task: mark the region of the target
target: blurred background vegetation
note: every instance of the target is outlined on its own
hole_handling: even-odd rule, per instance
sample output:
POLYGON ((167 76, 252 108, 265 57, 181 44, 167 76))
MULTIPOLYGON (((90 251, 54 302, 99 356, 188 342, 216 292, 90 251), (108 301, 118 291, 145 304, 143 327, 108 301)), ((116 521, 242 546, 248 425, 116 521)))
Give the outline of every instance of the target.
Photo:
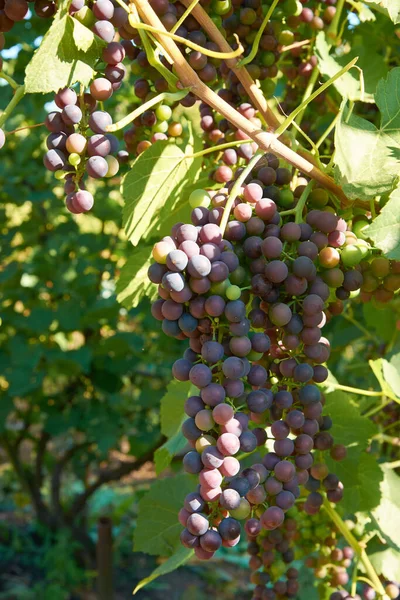
MULTIPOLYGON (((131 551, 138 502, 156 476, 152 461, 153 453, 164 441, 159 428, 159 403, 169 381, 171 364, 181 353, 180 342, 166 338, 152 318, 148 301, 128 312, 115 301, 115 280, 127 254, 127 244, 120 229, 122 199, 118 191, 119 178, 97 184, 95 209, 90 214, 73 218, 64 208, 62 187, 42 165, 46 133, 43 127, 22 130, 8 137, 0 159, 1 272, 0 276, 0 600, 70 600, 95 598, 96 552, 99 519, 107 517, 112 521, 115 600, 130 597, 135 584, 153 570, 157 559, 131 551)), ((393 349, 398 338, 398 315, 393 307, 382 312, 377 323, 375 309, 357 307, 357 320, 348 311, 329 334, 334 346, 331 368, 341 381, 350 373, 352 385, 374 385, 373 373, 366 374, 366 359, 379 356, 388 346, 393 349)), ((222 600, 247 597, 246 559, 239 548, 206 566, 193 564, 158 581, 138 594, 138 599, 202 600, 212 595, 222 600)), ((21 83, 26 65, 48 24, 35 17, 16 25, 7 37, 9 50, 1 52, 10 74, 21 83)), ((7 130, 29 127, 43 122, 52 98, 36 95, 24 99, 7 125, 7 130)), ((113 97, 109 110, 118 117, 135 101, 127 85, 113 97)), ((5 107, 12 94, 8 86, 0 85, 1 108, 5 107)), ((180 470, 179 461, 171 467, 180 470)))

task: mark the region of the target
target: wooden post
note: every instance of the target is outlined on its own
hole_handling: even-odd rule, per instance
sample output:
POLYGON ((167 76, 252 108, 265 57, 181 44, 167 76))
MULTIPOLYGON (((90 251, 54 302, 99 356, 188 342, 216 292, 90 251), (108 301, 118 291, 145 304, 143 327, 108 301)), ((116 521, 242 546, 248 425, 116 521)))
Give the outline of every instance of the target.
POLYGON ((98 539, 96 549, 97 575, 97 584, 98 600, 113 600, 113 558, 112 535, 112 523, 110 518, 106 517, 101 517, 98 521, 98 539))

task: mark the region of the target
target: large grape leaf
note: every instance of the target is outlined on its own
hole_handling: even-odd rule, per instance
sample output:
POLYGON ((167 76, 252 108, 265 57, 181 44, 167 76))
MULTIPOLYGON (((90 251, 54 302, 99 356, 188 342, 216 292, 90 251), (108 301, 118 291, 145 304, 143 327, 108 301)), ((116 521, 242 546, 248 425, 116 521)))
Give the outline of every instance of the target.
POLYGON ((147 272, 151 262, 151 258, 152 244, 143 244, 130 250, 128 259, 121 271, 116 285, 117 299, 122 305, 129 309, 137 306, 142 299, 146 296, 151 300, 155 299, 157 295, 157 287, 148 279, 147 272))
POLYGON ((153 581, 157 578, 161 576, 169 573, 175 570, 187 562, 193 555, 195 551, 185 548, 186 547, 181 547, 169 558, 159 566, 147 577, 143 579, 138 583, 133 592, 134 595, 141 589, 153 581))
POLYGON ((364 0, 369 4, 375 5, 378 8, 386 13, 395 24, 400 23, 400 0, 364 0))
POLYGON ((380 496, 379 484, 383 477, 382 472, 374 457, 365 452, 370 440, 378 431, 377 426, 369 419, 360 415, 359 407, 353 402, 348 394, 340 390, 329 391, 336 381, 332 375, 327 381, 325 394, 326 400, 325 411, 332 417, 333 425, 331 432, 337 444, 344 444, 347 448, 347 457, 344 461, 336 462, 329 458, 327 460, 331 470, 336 474, 344 484, 345 492, 343 500, 341 504, 346 511, 354 512, 354 507, 361 511, 371 510, 379 504, 380 496))
POLYGON ((361 77, 359 71, 353 68, 336 80, 333 84, 342 97, 353 101, 357 101, 361 100, 372 103, 375 101, 374 96, 379 80, 386 75, 388 68, 382 55, 378 53, 372 45, 362 44, 361 43, 354 45, 349 53, 342 55, 338 55, 330 54, 331 45, 328 43, 326 33, 320 32, 317 37, 315 47, 315 51, 318 58, 318 62, 321 73, 329 78, 332 77, 354 58, 358 57, 357 65, 363 72, 364 89, 361 85, 361 77))
POLYGON ((161 398, 161 409, 160 413, 161 419, 161 432, 167 437, 172 437, 180 427, 184 414, 184 404, 189 394, 191 387, 191 383, 172 380, 168 385, 165 395, 161 398))
POLYGON ((400 260, 400 189, 398 186, 391 194, 388 201, 379 215, 366 230, 366 234, 374 243, 375 247, 379 248, 388 258, 400 260))
POLYGON ((372 511, 372 515, 376 523, 379 527, 382 533, 384 538, 392 544, 394 548, 400 551, 400 507, 399 503, 400 487, 400 477, 391 469, 385 465, 381 465, 384 477, 380 487, 382 496, 380 504, 372 511))
POLYGON ((400 163, 400 68, 393 68, 385 79, 380 80, 375 96, 376 103, 381 113, 381 122, 379 127, 356 115, 350 114, 346 104, 342 108, 341 117, 336 127, 335 136, 335 176, 336 180, 350 198, 357 198, 368 199, 391 191, 394 186, 399 175, 400 163))
POLYGON ((68 15, 56 17, 26 69, 25 78, 25 87, 26 93, 43 93, 54 92, 78 82, 88 86, 94 74, 94 67, 106 43, 94 34, 77 20, 68 15))
POLYGON ((123 222, 128 239, 136 246, 140 240, 147 240, 163 231, 167 234, 165 222, 172 220, 176 222, 178 211, 184 206, 188 207, 187 183, 197 179, 201 166, 201 158, 193 158, 192 153, 193 148, 189 145, 187 155, 177 145, 162 141, 158 141, 139 156, 124 179, 122 186, 122 192, 125 203, 123 211, 123 222))
POLYGON ((363 316, 368 327, 371 332, 376 332, 378 338, 386 342, 390 342, 393 336, 393 332, 395 331, 397 317, 395 313, 391 307, 387 305, 379 308, 379 316, 377 319, 377 308, 371 303, 365 303, 362 308, 363 316))
POLYGON ((386 549, 377 550, 372 552, 368 551, 368 556, 377 573, 382 574, 388 581, 400 581, 400 552, 390 548, 384 548, 386 549))
POLYGON ((157 481, 152 485, 150 489, 142 498, 139 503, 139 511, 134 538, 134 550, 154 555, 171 556, 178 548, 180 544, 179 538, 182 527, 178 520, 178 513, 183 504, 183 500, 187 494, 195 489, 195 478, 187 475, 177 475, 177 476, 157 481))

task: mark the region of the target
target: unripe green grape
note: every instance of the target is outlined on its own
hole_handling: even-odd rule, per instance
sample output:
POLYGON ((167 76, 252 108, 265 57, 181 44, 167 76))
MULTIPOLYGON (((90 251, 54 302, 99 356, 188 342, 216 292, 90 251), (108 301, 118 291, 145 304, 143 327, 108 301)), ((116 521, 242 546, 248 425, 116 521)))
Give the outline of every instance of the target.
POLYGON ((276 62, 275 53, 266 51, 261 54, 261 62, 263 66, 267 67, 271 66, 276 62))
POLYGON ((224 280, 224 281, 212 284, 210 289, 210 293, 222 296, 226 295, 227 288, 228 289, 231 285, 229 279, 224 280))
POLYGON ((157 119, 161 121, 167 121, 171 118, 172 114, 172 110, 168 105, 162 104, 157 107, 155 111, 157 119))
POLYGON ((239 285, 243 283, 245 280, 246 276, 246 272, 244 268, 245 267, 239 266, 230 274, 230 279, 231 283, 235 285, 239 285))
POLYGON ((298 16, 300 15, 302 11, 302 7, 301 3, 296 0, 285 0, 284 4, 283 5, 283 11, 284 11, 286 15, 290 16, 295 15, 293 16, 298 16))
POLYGON ((294 40, 294 34, 292 31, 288 30, 283 30, 279 35, 278 39, 279 43, 280 44, 286 46, 292 44, 294 40))
POLYGON ((247 355, 247 359, 251 361, 255 362, 259 360, 263 357, 263 353, 261 353, 257 352, 253 350, 247 355))
POLYGON ((192 208, 203 207, 208 208, 211 202, 211 198, 209 194, 206 190, 198 189, 192 192, 189 197, 189 203, 192 208))
POLYGON ((167 255, 174 249, 172 245, 165 241, 160 241, 153 245, 152 255, 156 262, 160 264, 166 264, 167 255))
POLYGON ((239 507, 236 509, 229 511, 231 516, 236 519, 239 520, 244 520, 250 515, 251 509, 250 503, 244 498, 242 498, 239 507))
POLYGON ((370 223, 366 220, 362 219, 363 220, 359 220, 354 223, 353 222, 352 230, 358 238, 365 239, 368 237, 364 232, 367 227, 368 227, 370 223))
POLYGON ((215 423, 210 410, 205 409, 198 412, 195 417, 195 423, 198 428, 203 431, 208 431, 213 428, 215 423))
POLYGON ((168 125, 167 121, 159 121, 153 126, 152 131, 155 133, 166 133, 168 130, 168 125))
POLYGON ((232 285, 226 289, 226 297, 230 300, 237 300, 240 298, 241 294, 241 290, 238 286, 234 285, 232 285))
POLYGON ((240 12, 240 22, 245 25, 251 25, 256 21, 257 17, 256 11, 250 8, 242 8, 240 12))
POLYGON ((358 239, 357 244, 356 244, 362 253, 363 259, 367 258, 370 253, 370 251, 371 249, 369 244, 363 239, 358 239))
POLYGON ((217 28, 221 30, 222 28, 222 20, 220 16, 215 14, 211 16, 211 19, 217 28))
POLYGON ((54 175, 57 180, 63 180, 65 176, 65 171, 59 170, 54 172, 54 175))
POLYGON ((74 18, 76 19, 85 26, 89 28, 93 26, 96 21, 96 19, 91 9, 87 6, 83 6, 80 10, 74 13, 74 18))
POLYGON ((81 161, 81 157, 77 153, 73 153, 68 156, 68 161, 72 166, 76 166, 79 165, 81 161))
POLYGON ((195 444, 195 449, 196 447, 197 452, 201 454, 202 451, 208 447, 217 445, 216 444, 216 439, 209 435, 202 435, 202 436, 198 438, 195 444))
POLYGON ((276 83, 271 79, 266 78, 268 79, 264 79, 261 83, 261 88, 263 92, 266 96, 271 96, 275 93, 276 83))
POLYGON ((284 208, 292 206, 292 205, 294 201, 294 197, 293 192, 289 189, 285 189, 280 191, 279 195, 279 199, 278 201, 280 206, 284 207, 284 208))
POLYGON ((363 258, 363 253, 359 247, 355 245, 351 244, 351 245, 346 246, 342 249, 341 254, 341 259, 344 266, 349 267, 353 267, 359 264, 363 258))
POLYGON ((119 163, 117 159, 113 156, 109 155, 105 158, 108 164, 108 170, 106 176, 108 178, 115 176, 118 173, 119 169, 119 163))
POLYGON ((231 5, 232 7, 230 0, 216 0, 213 4, 213 9, 216 15, 222 16, 226 14, 231 10, 231 5))
POLYGON ((325 189, 317 188, 311 192, 309 197, 310 203, 313 207, 318 208, 322 208, 328 204, 329 200, 329 196, 325 189))

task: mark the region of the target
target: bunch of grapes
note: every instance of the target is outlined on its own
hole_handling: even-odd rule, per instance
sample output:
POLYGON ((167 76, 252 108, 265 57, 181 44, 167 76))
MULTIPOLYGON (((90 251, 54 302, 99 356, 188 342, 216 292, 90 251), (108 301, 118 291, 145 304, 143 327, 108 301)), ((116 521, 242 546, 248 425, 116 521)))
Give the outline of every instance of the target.
MULTIPOLYGON (((192 448, 183 460, 187 472, 199 475, 199 488, 187 497, 179 518, 184 527, 181 543, 194 549, 199 558, 209 559, 221 545, 235 545, 239 540, 242 521, 257 516, 261 530, 272 531, 282 526, 286 512, 293 507, 302 485, 305 495, 304 510, 310 515, 318 512, 326 495, 329 501, 339 502, 344 488, 323 462, 314 462, 313 450, 328 451, 336 461, 345 458, 346 448, 335 444, 329 430, 332 425, 330 418, 322 415, 324 398, 317 386, 327 378, 328 372, 324 364, 329 357, 329 342, 320 333, 338 289, 355 290, 362 284, 362 275, 357 269, 345 268, 339 253, 345 250, 347 225, 330 210, 310 210, 300 224, 279 216, 277 203, 265 195, 259 180, 246 183, 235 200, 224 233, 220 225, 227 199, 226 191, 215 192, 212 200, 207 192, 199 189, 191 195, 192 224, 179 223, 152 249, 155 261, 149 269, 149 280, 159 285, 159 299, 152 306, 152 314, 162 322, 162 329, 168 336, 189 340, 189 347, 173 367, 173 376, 180 381, 189 381, 200 390, 186 401, 185 410, 188 417, 181 428, 192 448), (267 437, 273 441, 273 451, 267 453, 260 462, 241 472, 236 455, 240 452, 248 454, 265 445, 267 437), (339 261, 331 263, 326 259, 327 249, 339 254, 339 261)), ((264 158, 257 172, 267 169, 264 158)))
MULTIPOLYGON (((23 20, 27 17, 29 10, 29 5, 27 0, 2 0, 0 10, 0 36, 4 41, 4 37, 1 32, 9 32, 13 27, 15 23, 23 20)), ((56 3, 50 0, 34 0, 33 7, 37 16, 43 18, 50 18, 55 14, 57 6, 56 3)), ((0 43, 0 50, 2 49, 0 43)))

